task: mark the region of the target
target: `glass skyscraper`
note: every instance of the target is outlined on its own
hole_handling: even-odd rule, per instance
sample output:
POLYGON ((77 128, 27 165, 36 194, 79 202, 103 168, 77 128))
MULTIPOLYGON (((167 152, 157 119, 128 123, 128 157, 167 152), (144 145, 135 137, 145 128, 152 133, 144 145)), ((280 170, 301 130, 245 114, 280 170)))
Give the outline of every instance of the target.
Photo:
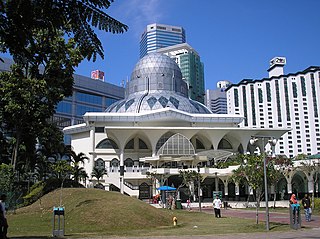
POLYGON ((166 47, 178 44, 185 43, 186 41, 185 30, 181 27, 177 26, 173 26, 161 24, 154 23, 154 24, 147 25, 146 29, 145 30, 141 36, 140 43, 140 58, 144 57, 146 55, 151 52, 155 52, 157 49, 166 47))
POLYGON ((204 104, 205 89, 204 80, 204 66, 201 60, 199 55, 190 45, 186 43, 181 43, 183 44, 179 44, 163 48, 157 50, 157 52, 165 54, 174 59, 179 66, 181 70, 183 77, 187 82, 189 86, 189 96, 190 98, 204 104))

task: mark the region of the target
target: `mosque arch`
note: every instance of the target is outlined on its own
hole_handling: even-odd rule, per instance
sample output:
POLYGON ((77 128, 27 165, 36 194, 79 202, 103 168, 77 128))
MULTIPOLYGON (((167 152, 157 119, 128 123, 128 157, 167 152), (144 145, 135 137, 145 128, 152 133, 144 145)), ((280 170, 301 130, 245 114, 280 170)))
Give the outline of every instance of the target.
POLYGON ((129 142, 125 145, 125 149, 134 149, 134 138, 132 138, 132 139, 128 141, 129 142))
POLYGON ((170 132, 167 132, 161 136, 157 142, 156 147, 156 152, 158 152, 158 151, 169 138, 173 135, 174 135, 174 133, 169 131, 170 132))
POLYGON ((224 138, 222 138, 219 143, 218 145, 218 149, 222 149, 223 150, 227 149, 231 150, 233 149, 232 146, 228 140, 224 138))
POLYGON ((296 171, 292 178, 291 182, 292 188, 292 193, 294 193, 299 197, 297 198, 302 198, 305 192, 306 194, 307 190, 307 183, 306 176, 304 172, 299 170, 300 171, 296 171))
POLYGON ((147 145, 143 139, 139 138, 138 141, 139 139, 139 143, 138 146, 139 144, 139 149, 149 149, 147 145))
POLYGON ((97 144, 96 149, 119 149, 119 147, 115 141, 109 138, 107 138, 102 140, 97 144))
POLYGON ((161 155, 193 155, 195 154, 195 150, 192 144, 189 139, 185 136, 179 133, 177 133, 170 137, 161 147, 156 154, 161 155))

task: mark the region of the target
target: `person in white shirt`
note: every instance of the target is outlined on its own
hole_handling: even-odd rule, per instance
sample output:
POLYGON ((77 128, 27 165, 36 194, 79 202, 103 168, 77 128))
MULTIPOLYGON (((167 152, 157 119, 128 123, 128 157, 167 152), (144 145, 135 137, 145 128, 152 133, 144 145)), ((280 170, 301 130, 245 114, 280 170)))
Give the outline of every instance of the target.
POLYGON ((0 197, 0 224, 1 228, 0 233, 0 238, 3 239, 7 239, 7 235, 8 225, 6 217, 6 213, 5 204, 6 198, 7 198, 5 194, 2 194, 0 197))
POLYGON ((218 195, 217 195, 213 202, 214 209, 215 215, 215 217, 217 217, 221 218, 221 209, 220 211, 222 204, 222 203, 218 195))

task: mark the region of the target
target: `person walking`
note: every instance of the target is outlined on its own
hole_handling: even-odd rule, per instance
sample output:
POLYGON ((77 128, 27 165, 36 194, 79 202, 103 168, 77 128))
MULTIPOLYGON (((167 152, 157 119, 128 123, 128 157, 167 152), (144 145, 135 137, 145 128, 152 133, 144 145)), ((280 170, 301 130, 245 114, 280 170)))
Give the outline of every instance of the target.
POLYGON ((302 200, 302 206, 303 204, 305 214, 306 222, 310 222, 311 220, 311 202, 309 197, 308 194, 305 194, 304 198, 302 200))
POLYGON ((190 210, 191 210, 191 202, 189 197, 187 200, 187 209, 190 210))
POLYGON ((0 233, 0 237, 1 239, 5 239, 9 238, 7 236, 8 225, 7 221, 6 216, 5 202, 7 197, 5 194, 2 194, 0 197, 0 224, 1 228, 0 233))
POLYGON ((217 217, 221 218, 221 209, 222 203, 218 195, 216 195, 216 197, 213 202, 214 209, 215 215, 215 217, 217 217))

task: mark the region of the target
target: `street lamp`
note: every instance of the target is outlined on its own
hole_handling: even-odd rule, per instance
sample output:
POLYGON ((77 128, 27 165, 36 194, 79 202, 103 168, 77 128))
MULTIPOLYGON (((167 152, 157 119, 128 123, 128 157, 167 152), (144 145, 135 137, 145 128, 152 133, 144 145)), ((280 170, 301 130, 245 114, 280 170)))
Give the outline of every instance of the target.
POLYGON ((201 198, 200 193, 201 195, 200 182, 200 166, 197 166, 198 174, 198 191, 199 205, 199 211, 201 212, 202 211, 201 206, 201 198))
MULTIPOLYGON (((251 145, 255 145, 260 138, 262 141, 262 145, 260 153, 265 153, 265 140, 267 139, 271 147, 277 144, 277 140, 270 136, 266 136, 256 135, 257 136, 252 136, 251 140, 250 138, 250 143, 251 145)), ((264 179, 265 195, 266 213, 266 230, 269 231, 269 215, 268 200, 268 196, 267 179, 266 160, 266 155, 264 155, 264 166, 263 164, 264 170, 264 179)))

